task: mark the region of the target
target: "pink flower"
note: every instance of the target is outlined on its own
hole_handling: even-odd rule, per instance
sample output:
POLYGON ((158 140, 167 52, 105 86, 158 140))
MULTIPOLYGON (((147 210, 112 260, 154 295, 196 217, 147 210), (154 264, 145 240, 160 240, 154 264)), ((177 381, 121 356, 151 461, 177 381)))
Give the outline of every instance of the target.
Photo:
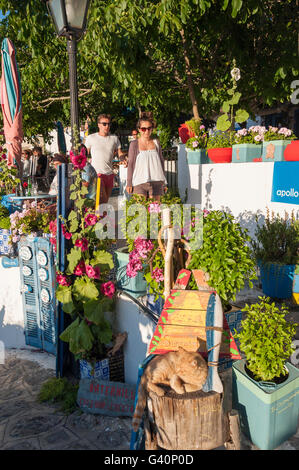
POLYGON ((211 211, 209 211, 205 209, 203 211, 203 217, 207 217, 210 212, 211 211))
POLYGON ((159 213, 161 212, 160 205, 159 203, 155 202, 156 203, 151 203, 148 208, 148 211, 151 213, 159 213))
POLYGON ((57 274, 56 276, 56 280, 59 285, 65 286, 69 286, 70 284, 70 283, 67 279, 65 275, 57 274))
POLYGON ((100 290, 101 288, 101 293, 110 298, 112 298, 115 292, 115 286, 113 282, 112 281, 108 281, 108 282, 102 284, 100 290))
POLYGON ((162 269, 160 268, 154 268, 152 274, 152 276, 158 283, 164 280, 164 274, 162 269))
POLYGON ((79 155, 75 155, 71 150, 70 152, 70 157, 71 161, 75 168, 75 169, 79 169, 82 170, 85 166, 87 162, 87 158, 85 152, 85 151, 80 153, 79 155))
POLYGON ((57 226, 56 221, 51 221, 49 224, 49 229, 50 231, 54 236, 57 232, 57 226))
POLYGON ((203 126, 202 124, 200 127, 201 130, 204 130, 205 128, 204 124, 203 126))
POLYGON ((89 278, 98 279, 100 278, 100 270, 98 266, 92 267, 94 266, 88 265, 86 265, 86 273, 89 278))
POLYGON ((192 144, 193 148, 195 148, 199 145, 198 141, 193 141, 192 144))
POLYGON ((50 237, 50 239, 49 240, 52 245, 56 247, 57 242, 55 237, 50 237))
POLYGON ((85 226, 92 226, 96 224, 97 222, 97 216, 93 214, 90 214, 86 215, 86 216, 84 220, 85 222, 85 226))
POLYGON ((62 232, 65 238, 68 240, 72 238, 72 234, 69 232, 67 232, 63 224, 62 226, 62 232))
POLYGON ((82 239, 78 239, 75 243, 75 246, 81 249, 81 251, 86 251, 88 248, 88 240, 85 238, 80 238, 82 239))
POLYGON ((3 153, 2 156, 2 160, 6 160, 6 154, 3 153))
POLYGON ((77 265, 74 270, 74 274, 78 276, 80 276, 84 275, 86 271, 86 267, 85 264, 83 260, 81 260, 77 265))

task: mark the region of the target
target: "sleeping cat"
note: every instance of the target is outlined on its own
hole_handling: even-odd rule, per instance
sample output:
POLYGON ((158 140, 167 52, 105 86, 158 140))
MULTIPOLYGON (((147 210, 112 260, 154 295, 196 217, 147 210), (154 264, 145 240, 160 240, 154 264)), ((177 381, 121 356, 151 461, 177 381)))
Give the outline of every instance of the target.
POLYGON ((200 390, 206 381, 208 374, 208 367, 206 362, 200 354, 196 352, 189 352, 180 347, 178 351, 172 352, 157 356, 149 362, 141 378, 138 390, 138 400, 133 417, 132 425, 135 432, 137 431, 146 405, 147 395, 147 391, 153 391, 159 396, 165 395, 165 390, 156 384, 164 384, 169 386, 178 394, 200 390))

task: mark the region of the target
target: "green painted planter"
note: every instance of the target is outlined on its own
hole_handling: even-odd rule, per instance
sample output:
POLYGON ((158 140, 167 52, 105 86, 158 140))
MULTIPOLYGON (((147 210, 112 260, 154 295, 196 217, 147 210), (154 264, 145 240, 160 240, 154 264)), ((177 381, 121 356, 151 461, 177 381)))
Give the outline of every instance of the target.
POLYGON ((251 442, 263 450, 267 450, 274 449, 289 438, 296 433, 298 424, 299 406, 299 370, 290 363, 286 363, 289 375, 286 381, 278 385, 270 386, 269 383, 256 382, 248 376, 245 370, 245 360, 243 359, 234 363, 232 367, 233 372, 232 389, 233 408, 237 409, 239 413, 241 429, 244 434, 251 440, 251 442))
POLYGON ((129 254, 126 246, 115 251, 115 264, 116 280, 116 284, 117 288, 123 290, 131 295, 136 298, 145 295, 147 291, 147 284, 142 272, 137 273, 136 277, 132 278, 128 277, 126 273, 126 269, 129 262, 129 254))
POLYGON ((193 151, 193 150, 186 149, 187 153, 187 159, 188 165, 197 164, 202 164, 209 163, 208 157, 207 154, 206 149, 201 149, 193 151))
POLYGON ((236 144, 232 146, 232 162, 235 163, 254 162, 252 161, 256 158, 260 158, 262 153, 262 145, 250 144, 246 143, 244 144, 236 144))
POLYGON ((275 140, 273 141, 264 141, 263 143, 262 156, 262 160, 263 162, 284 161, 284 153, 286 146, 292 142, 291 140, 275 140))

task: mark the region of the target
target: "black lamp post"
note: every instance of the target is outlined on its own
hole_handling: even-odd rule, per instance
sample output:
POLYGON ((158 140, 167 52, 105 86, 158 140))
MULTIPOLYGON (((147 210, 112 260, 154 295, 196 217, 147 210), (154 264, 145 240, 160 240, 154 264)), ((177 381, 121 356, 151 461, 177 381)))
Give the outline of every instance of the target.
POLYGON ((72 148, 75 146, 75 141, 74 128, 76 127, 77 132, 79 133, 79 109, 78 96, 77 73, 77 63, 76 59, 77 49, 77 42, 80 40, 86 29, 88 8, 89 8, 90 0, 43 0, 46 4, 55 26, 58 37, 62 36, 67 38, 67 48, 69 59, 69 75, 70 93, 71 115, 72 148))

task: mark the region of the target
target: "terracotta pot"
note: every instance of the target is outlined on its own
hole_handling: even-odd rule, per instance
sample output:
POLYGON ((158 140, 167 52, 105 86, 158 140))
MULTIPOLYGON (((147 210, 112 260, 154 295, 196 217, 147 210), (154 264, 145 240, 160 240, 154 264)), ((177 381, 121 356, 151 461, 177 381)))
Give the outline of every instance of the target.
POLYGON ((230 163, 232 160, 232 147, 229 147, 225 148, 216 148, 208 149, 208 155, 210 159, 211 160, 215 163, 230 163))
POLYGON ((284 159, 287 161, 299 161, 299 140, 295 140, 286 146, 284 153, 284 159))

